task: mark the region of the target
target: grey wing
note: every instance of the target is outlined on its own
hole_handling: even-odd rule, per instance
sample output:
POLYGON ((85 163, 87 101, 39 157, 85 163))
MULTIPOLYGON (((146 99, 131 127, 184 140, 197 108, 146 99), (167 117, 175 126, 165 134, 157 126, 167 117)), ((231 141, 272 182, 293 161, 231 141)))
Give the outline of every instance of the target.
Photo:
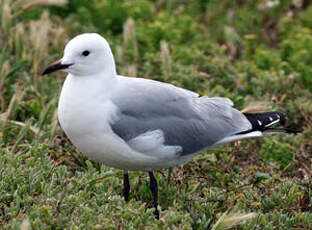
POLYGON ((229 99, 223 98, 216 98, 200 97, 196 94, 167 84, 141 79, 139 80, 123 79, 124 90, 111 99, 118 109, 117 119, 111 124, 112 130, 132 147, 139 151, 151 149, 147 145, 154 146, 158 144, 162 146, 161 149, 172 146, 172 150, 184 155, 195 153, 216 143, 226 137, 250 129, 251 125, 247 119, 238 111, 232 108, 232 103, 229 99))

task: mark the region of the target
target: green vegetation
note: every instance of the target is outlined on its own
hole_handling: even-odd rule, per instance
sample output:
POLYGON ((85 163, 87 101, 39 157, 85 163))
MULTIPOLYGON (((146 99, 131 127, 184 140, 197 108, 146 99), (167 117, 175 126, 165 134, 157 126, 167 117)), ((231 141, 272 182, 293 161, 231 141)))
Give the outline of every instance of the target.
POLYGON ((312 229, 312 160, 312 4, 302 0, 285 0, 276 1, 260 0, 234 1, 197 0, 188 1, 168 0, 135 0, 131 1, 111 0, 68 0, 33 1, 29 0, 5 0, 0 2, 0 211, 0 229, 155 229, 224 229, 231 226, 235 229, 312 229), (56 114, 58 97, 65 73, 59 73, 46 77, 39 75, 49 63, 60 58, 64 46, 71 37, 84 32, 99 32, 111 43, 119 74, 149 78, 171 83, 210 96, 223 96, 231 98, 240 110, 254 103, 287 113, 290 118, 290 125, 297 123, 304 127, 304 133, 295 136, 280 134, 259 139, 242 141, 204 152, 186 165, 174 168, 169 179, 167 170, 156 173, 159 182, 160 222, 154 219, 147 174, 139 172, 130 172, 131 186, 130 202, 126 204, 122 197, 122 172, 88 160, 72 146, 59 127, 56 114))

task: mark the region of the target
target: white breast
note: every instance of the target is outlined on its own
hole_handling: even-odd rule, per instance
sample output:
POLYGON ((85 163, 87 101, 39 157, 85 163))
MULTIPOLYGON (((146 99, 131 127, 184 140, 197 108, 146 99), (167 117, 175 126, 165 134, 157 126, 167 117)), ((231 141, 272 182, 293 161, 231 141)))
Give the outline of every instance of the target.
MULTIPOLYGON (((116 114, 116 108, 112 102, 110 101, 105 93, 99 93, 100 87, 96 84, 92 86, 92 79, 88 79, 88 81, 69 75, 64 83, 59 102, 58 113, 59 121, 63 130, 75 146, 89 157, 94 160, 102 162, 108 161, 108 165, 111 160, 105 158, 119 158, 117 157, 111 156, 112 150, 112 137, 118 138, 114 136, 110 127, 110 123, 116 114)), ((115 145, 113 149, 117 149, 115 145)))
POLYGON ((62 90, 59 102, 58 112, 59 120, 64 131, 72 137, 76 137, 101 132, 109 132, 109 122, 113 117, 116 112, 116 109, 112 103, 102 94, 96 93, 97 89, 93 91, 88 85, 84 86, 84 82, 69 75, 66 79, 62 90))
POLYGON ((64 84, 59 101, 58 114, 60 124, 62 128, 71 141, 77 148, 91 159, 116 168, 127 169, 140 169, 148 162, 152 163, 157 160, 154 157, 146 156, 131 149, 123 140, 113 133, 110 127, 110 122, 116 118, 116 107, 109 99, 108 95, 104 93, 97 82, 92 83, 92 78, 85 82, 82 80, 69 75, 64 84), (86 91, 92 89, 94 91, 86 91))

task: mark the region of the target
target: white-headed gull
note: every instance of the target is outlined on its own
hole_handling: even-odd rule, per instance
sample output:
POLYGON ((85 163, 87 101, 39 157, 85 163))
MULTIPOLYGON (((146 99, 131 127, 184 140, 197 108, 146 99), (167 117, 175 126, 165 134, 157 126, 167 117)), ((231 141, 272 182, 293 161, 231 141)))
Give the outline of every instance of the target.
POLYGON ((227 98, 200 96, 196 93, 164 83, 147 79, 121 76, 117 74, 113 55, 107 41, 97 33, 87 33, 75 37, 66 45, 63 58, 49 66, 43 73, 43 75, 59 70, 66 71, 68 75, 63 86, 59 102, 58 113, 59 120, 62 128, 74 145, 91 159, 109 166, 124 170, 124 183, 123 194, 127 202, 130 188, 128 176, 128 170, 140 170, 149 172, 156 217, 159 219, 157 195, 157 182, 152 171, 186 163, 203 150, 213 146, 247 138, 262 136, 264 131, 272 129, 270 126, 276 123, 284 124, 286 117, 283 113, 273 112, 250 114, 243 113, 233 108, 233 102, 227 98))

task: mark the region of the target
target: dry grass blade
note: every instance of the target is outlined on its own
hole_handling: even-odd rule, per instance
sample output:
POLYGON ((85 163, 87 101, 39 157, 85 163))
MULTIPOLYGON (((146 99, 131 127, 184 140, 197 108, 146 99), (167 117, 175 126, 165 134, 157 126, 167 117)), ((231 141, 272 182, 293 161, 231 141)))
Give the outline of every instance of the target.
POLYGON ((23 230, 29 230, 31 225, 30 224, 29 220, 28 219, 24 219, 21 225, 20 224, 20 229, 23 230))
POLYGON ((9 5, 7 1, 6 3, 4 3, 2 10, 2 16, 1 21, 2 21, 1 25, 4 30, 6 31, 10 28, 11 20, 11 10, 9 5))
POLYGON ((163 41, 160 42, 160 58, 162 63, 162 67, 163 73, 166 77, 167 80, 171 75, 172 69, 172 62, 169 49, 169 46, 167 42, 163 40, 163 41))
POLYGON ((250 103, 242 110, 241 111, 241 112, 246 113, 254 113, 265 112, 270 111, 271 107, 269 103, 268 102, 264 102, 258 101, 259 102, 254 102, 250 103))
POLYGON ((64 181, 64 189, 60 197, 61 198, 57 201, 56 208, 56 216, 58 216, 60 212, 61 205, 63 201, 66 196, 67 192, 67 185, 69 181, 69 179, 68 179, 64 181))
POLYGON ((14 111, 14 106, 20 102, 24 96, 25 92, 19 93, 21 92, 16 92, 12 97, 9 105, 7 111, 1 114, 0 115, 0 120, 2 123, 2 132, 3 132, 9 122, 10 123, 19 126, 23 128, 27 126, 29 126, 29 130, 36 135, 40 135, 42 134, 38 128, 31 126, 19 121, 9 120, 10 116, 11 116, 13 111, 14 111))
POLYGON ((312 171, 306 164, 302 163, 302 165, 307 174, 312 178, 312 171))
MULTIPOLYGON (((136 62, 139 58, 138 43, 137 45, 136 33, 135 22, 132 18, 128 18, 123 27, 123 43, 121 53, 119 56, 121 58, 121 62, 125 53, 126 54, 128 49, 129 49, 133 50, 134 58, 136 62)), ((137 68, 136 64, 132 64, 128 66, 127 65, 126 71, 127 75, 132 76, 134 76, 133 77, 137 75, 137 68)))
POLYGON ((135 23, 133 19, 132 18, 128 18, 123 27, 123 49, 126 49, 131 41, 135 40, 135 23))
POLYGON ((28 10, 38 6, 47 6, 51 5, 62 6, 67 4, 67 0, 36 0, 38 1, 34 1, 26 5, 19 11, 12 16, 14 18, 15 18, 21 15, 28 10))
POLYGON ((14 2, 11 7, 13 10, 20 6, 26 2, 28 1, 26 0, 18 0, 14 2))
MULTIPOLYGON (((9 123, 22 127, 26 127, 27 125, 25 123, 17 121, 12 120, 8 120, 8 124, 9 123)), ((29 130, 36 135, 40 135, 38 136, 42 135, 42 133, 38 128, 31 126, 29 126, 29 130)))
POLYGON ((53 116, 51 124, 50 133, 51 143, 51 145, 53 141, 53 137, 55 136, 55 134, 58 124, 58 114, 57 110, 55 110, 53 116))
POLYGON ((234 213, 228 214, 228 211, 221 216, 217 222, 213 225, 212 230, 223 230, 233 228, 234 226, 239 224, 240 222, 254 218, 257 214, 255 213, 241 214, 243 213, 234 213))
POLYGON ((135 77, 137 76, 137 68, 135 64, 133 65, 131 65, 127 66, 127 72, 128 76, 135 77))
POLYGON ((3 122, 2 127, 2 133, 6 127, 7 124, 10 116, 13 110, 15 104, 19 102, 22 98, 24 94, 24 92, 22 93, 15 93, 12 97, 10 101, 10 103, 6 112, 1 114, 0 117, 1 121, 3 122))
MULTIPOLYGON (((48 48, 48 35, 49 31, 52 26, 52 24, 50 21, 49 17, 49 13, 45 10, 41 16, 40 20, 36 21, 31 21, 30 24, 30 39, 35 50, 40 56, 39 57, 42 57, 44 53, 45 54, 47 53, 46 51, 48 48)), ((38 58, 37 57, 33 57, 36 58, 38 58)))
POLYGON ((79 190, 86 187, 88 185, 93 183, 107 178, 108 177, 110 177, 116 174, 112 171, 107 171, 109 172, 106 172, 104 176, 97 178, 92 179, 83 184, 79 187, 79 190))

